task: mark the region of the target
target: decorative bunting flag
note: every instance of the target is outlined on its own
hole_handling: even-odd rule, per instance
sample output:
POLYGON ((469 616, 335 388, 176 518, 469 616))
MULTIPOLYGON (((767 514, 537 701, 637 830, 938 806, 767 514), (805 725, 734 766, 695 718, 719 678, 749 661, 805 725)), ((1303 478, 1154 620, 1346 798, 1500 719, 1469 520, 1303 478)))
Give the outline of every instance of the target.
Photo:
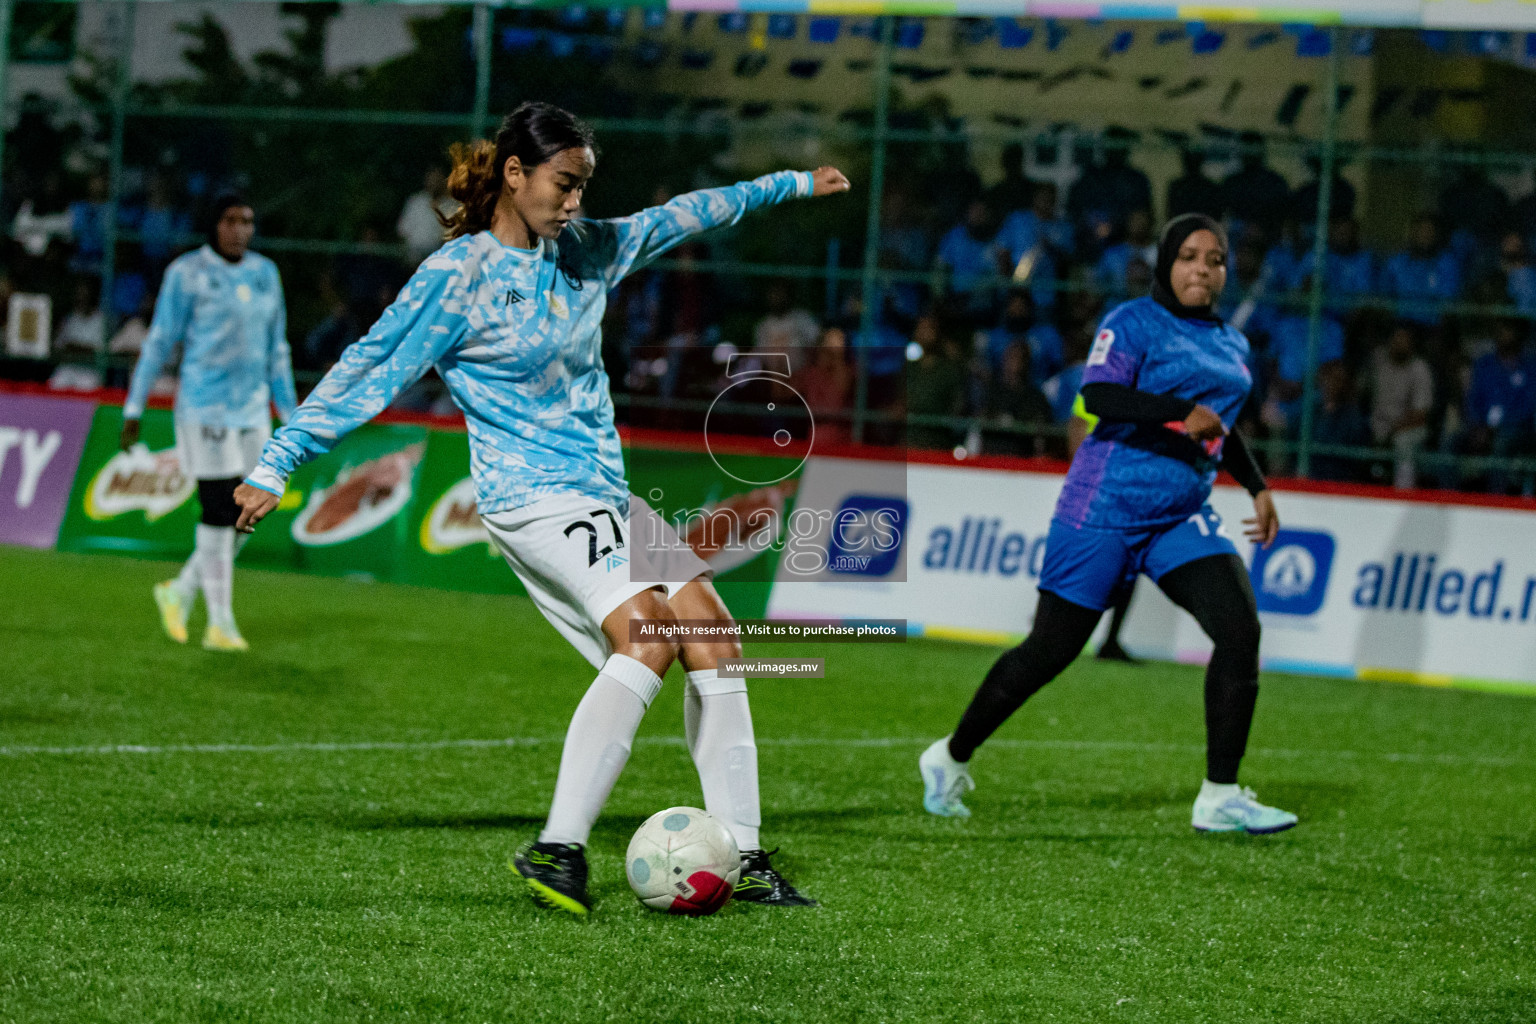
POLYGON ((1193 53, 1197 55, 1207 55, 1214 54, 1222 48, 1226 39, 1225 33, 1206 30, 1195 36, 1192 42, 1193 53))
POLYGON ((841 19, 834 17, 819 17, 810 19, 808 30, 809 40, 816 43, 829 44, 837 42, 841 27, 841 19))
POLYGON ((768 24, 768 36, 775 39, 794 39, 798 33, 798 19, 795 15, 783 14, 769 15, 768 24))
POLYGON ((922 44, 925 33, 925 25, 921 19, 913 18, 903 18, 898 20, 897 24, 895 40, 897 47, 905 49, 918 49, 922 44))
POLYGON ((1300 58, 1313 58, 1330 56, 1332 52, 1331 34, 1326 30, 1318 29, 1309 29, 1298 34, 1296 54, 1300 58))
POLYGON ((995 23, 999 47, 1003 49, 1021 49, 1027 47, 1034 37, 1035 31, 1034 27, 1021 24, 1016 18, 998 18, 995 23))

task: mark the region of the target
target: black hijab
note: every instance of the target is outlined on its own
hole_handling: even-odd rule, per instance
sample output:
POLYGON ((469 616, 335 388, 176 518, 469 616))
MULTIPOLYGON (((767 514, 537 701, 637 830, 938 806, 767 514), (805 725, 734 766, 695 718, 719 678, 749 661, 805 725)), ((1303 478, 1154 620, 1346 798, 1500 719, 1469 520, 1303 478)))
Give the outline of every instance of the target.
POLYGON ((1211 306, 1185 306, 1177 298, 1171 285, 1171 271, 1182 246, 1191 235, 1201 230, 1211 231, 1219 241, 1224 251, 1228 251, 1228 241, 1223 225, 1205 214, 1191 213, 1174 218, 1166 224, 1159 241, 1152 291, 1153 299, 1177 317, 1218 323, 1219 319, 1211 306))
POLYGON ((210 215, 207 224, 207 236, 209 245, 217 254, 226 259, 218 247, 218 226, 226 212, 232 208, 252 206, 244 195, 236 191, 223 191, 216 197, 210 210, 210 215))

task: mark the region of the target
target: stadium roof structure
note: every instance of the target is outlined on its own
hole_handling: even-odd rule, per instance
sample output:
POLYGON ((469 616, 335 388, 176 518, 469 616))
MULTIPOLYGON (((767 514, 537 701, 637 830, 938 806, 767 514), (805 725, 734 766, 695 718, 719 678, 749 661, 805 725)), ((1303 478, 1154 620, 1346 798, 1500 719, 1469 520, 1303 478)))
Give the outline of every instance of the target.
MULTIPOLYGON (((626 3, 621 0, 599 0, 581 7, 644 7, 686 12, 736 12, 787 14, 1024 17, 1095 20, 1272 23, 1306 26, 1338 25, 1484 31, 1536 31, 1536 0, 1288 0, 1284 3, 1215 4, 1181 4, 1140 2, 1085 2, 1081 0, 668 0, 626 3)), ((505 8, 559 8, 572 6, 571 0, 446 0, 450 3, 505 8)), ((432 4, 439 7, 445 0, 347 0, 354 3, 432 4)), ((268 2, 272 0, 232 0, 236 2, 268 2)))

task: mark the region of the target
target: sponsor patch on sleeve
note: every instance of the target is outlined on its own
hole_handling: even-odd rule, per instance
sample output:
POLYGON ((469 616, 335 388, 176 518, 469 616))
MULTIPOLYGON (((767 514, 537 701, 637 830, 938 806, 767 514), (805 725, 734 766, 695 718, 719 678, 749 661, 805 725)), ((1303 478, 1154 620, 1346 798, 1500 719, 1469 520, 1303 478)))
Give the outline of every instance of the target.
POLYGON ((1086 365, 1091 367, 1105 364, 1116 337, 1112 329, 1104 328, 1099 331, 1093 343, 1086 365))

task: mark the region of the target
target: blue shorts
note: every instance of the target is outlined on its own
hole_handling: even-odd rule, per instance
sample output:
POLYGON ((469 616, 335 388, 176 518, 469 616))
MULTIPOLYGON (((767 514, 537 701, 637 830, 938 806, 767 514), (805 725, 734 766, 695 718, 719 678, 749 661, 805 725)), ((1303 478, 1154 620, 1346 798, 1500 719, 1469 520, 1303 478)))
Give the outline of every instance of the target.
POLYGON ((1139 572, 1157 581, 1173 569, 1211 555, 1237 554, 1235 545, 1226 534, 1222 518, 1207 504, 1197 513, 1176 524, 1147 530, 1112 530, 1072 526, 1053 519, 1047 541, 1039 588, 1079 605, 1101 611, 1111 606, 1120 590, 1131 585, 1139 572))

